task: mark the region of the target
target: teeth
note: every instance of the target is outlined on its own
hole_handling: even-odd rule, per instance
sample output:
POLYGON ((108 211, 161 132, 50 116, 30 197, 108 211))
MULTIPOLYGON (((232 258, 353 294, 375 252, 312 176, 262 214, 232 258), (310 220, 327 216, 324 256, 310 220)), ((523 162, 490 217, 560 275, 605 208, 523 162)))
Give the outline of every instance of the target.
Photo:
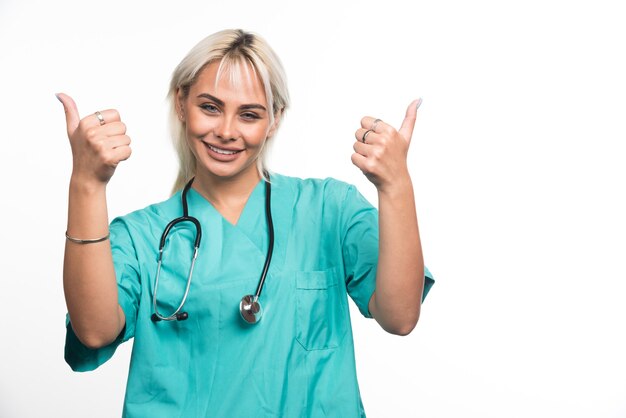
POLYGON ((224 149, 217 148, 209 144, 206 144, 211 150, 217 153, 225 155, 231 155, 235 154, 240 151, 222 150, 224 149))

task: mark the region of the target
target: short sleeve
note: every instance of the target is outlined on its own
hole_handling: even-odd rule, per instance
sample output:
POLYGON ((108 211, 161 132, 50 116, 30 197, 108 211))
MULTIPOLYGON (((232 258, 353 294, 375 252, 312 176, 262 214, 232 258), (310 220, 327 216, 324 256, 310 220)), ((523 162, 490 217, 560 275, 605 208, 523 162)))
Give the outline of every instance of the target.
POLYGON ((354 186, 349 186, 342 204, 341 211, 342 217, 341 221, 342 229, 342 249, 345 273, 346 285, 348 293, 364 316, 371 318, 368 307, 369 300, 375 289, 376 272, 378 261, 378 214, 376 209, 358 192, 354 186))
MULTIPOLYGON (((378 212, 358 191, 354 186, 349 186, 344 199, 342 209, 342 223, 343 235, 342 246, 343 258, 346 275, 346 284, 348 293, 364 316, 368 318, 372 318, 369 308, 369 302, 376 286, 376 273, 378 261, 379 234, 378 221, 378 212)), ((425 279, 422 302, 434 284, 433 276, 425 266, 425 279)))
POLYGON ((118 301, 124 312, 126 321, 125 327, 115 341, 104 347, 97 349, 91 349, 82 344, 75 334, 72 328, 69 315, 66 316, 66 322, 65 360, 74 371, 90 371, 95 369, 111 358, 118 346, 134 336, 138 308, 141 290, 139 268, 139 264, 135 248, 127 225, 123 218, 117 218, 110 224, 110 240, 118 291, 118 301))

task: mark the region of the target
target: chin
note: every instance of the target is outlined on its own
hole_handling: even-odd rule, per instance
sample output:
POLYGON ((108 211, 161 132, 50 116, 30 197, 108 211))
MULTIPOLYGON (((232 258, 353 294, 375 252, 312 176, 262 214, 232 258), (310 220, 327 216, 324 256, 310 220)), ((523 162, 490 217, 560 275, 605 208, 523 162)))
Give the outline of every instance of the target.
POLYGON ((213 177, 231 180, 240 177, 245 177, 249 176, 252 172, 257 173, 256 163, 253 163, 246 167, 238 166, 231 166, 228 164, 213 163, 209 164, 202 164, 197 167, 207 173, 209 177, 213 177))

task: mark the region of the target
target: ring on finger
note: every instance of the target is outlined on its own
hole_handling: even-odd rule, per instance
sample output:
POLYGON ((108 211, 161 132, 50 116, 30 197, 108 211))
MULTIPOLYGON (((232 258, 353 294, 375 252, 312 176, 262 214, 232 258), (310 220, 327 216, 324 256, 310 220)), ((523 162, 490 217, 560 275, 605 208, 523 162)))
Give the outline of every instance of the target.
POLYGON ((378 118, 374 120, 370 129, 370 130, 375 131, 376 128, 378 123, 381 122, 381 119, 378 119, 378 118))
POLYGON ((104 120, 103 116, 100 111, 96 111, 95 114, 101 126, 105 124, 105 120, 104 120))
POLYGON ((369 133, 373 131, 374 130, 370 129, 368 131, 367 129, 363 135, 362 140, 363 143, 366 143, 366 139, 369 134, 369 133))

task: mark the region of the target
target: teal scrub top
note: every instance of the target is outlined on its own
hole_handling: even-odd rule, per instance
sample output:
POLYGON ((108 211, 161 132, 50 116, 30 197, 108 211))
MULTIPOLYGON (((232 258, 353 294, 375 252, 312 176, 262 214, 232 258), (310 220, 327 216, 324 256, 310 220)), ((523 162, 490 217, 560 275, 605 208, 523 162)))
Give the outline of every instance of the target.
MULTIPOLYGON (((103 348, 92 350, 79 343, 68 321, 65 351, 66 362, 76 371, 94 370, 111 357, 119 344, 134 337, 134 341, 123 412, 123 417, 303 417, 365 417, 357 381, 352 331, 347 296, 351 297, 363 315, 371 318, 367 303, 374 291, 378 252, 378 212, 353 186, 333 179, 301 179, 271 174, 271 204, 275 233, 274 253, 260 300, 264 310, 262 321, 254 325, 245 324, 239 314, 239 303, 243 295, 255 293, 266 256, 268 236, 265 214, 265 188, 262 181, 254 189, 236 225, 224 219, 212 205, 192 188, 188 193, 189 213, 201 222, 203 234, 189 294, 183 310, 189 313, 187 321, 151 322, 153 292, 160 237, 166 225, 173 219, 182 215, 181 191, 168 200, 115 219, 110 225, 111 245, 117 280, 119 302, 126 316, 126 327, 115 342, 103 348)), ((167 315, 175 310, 182 298, 192 257, 194 229, 188 222, 169 235, 165 248, 158 292, 159 311, 167 315)), ((427 269, 424 298, 434 282, 427 269)))

